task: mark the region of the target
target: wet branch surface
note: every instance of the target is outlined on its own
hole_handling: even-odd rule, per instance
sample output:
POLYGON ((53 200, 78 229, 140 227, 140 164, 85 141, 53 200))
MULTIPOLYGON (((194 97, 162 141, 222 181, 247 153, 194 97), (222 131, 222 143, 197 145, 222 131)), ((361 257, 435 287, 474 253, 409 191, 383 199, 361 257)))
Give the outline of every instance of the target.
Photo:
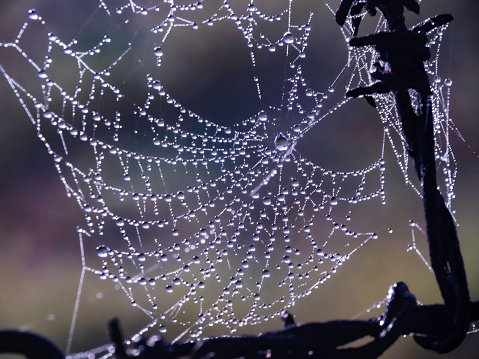
MULTIPOLYGON (((109 323, 110 337, 116 348, 115 357, 121 359, 137 357, 145 359, 162 358, 266 358, 376 358, 386 351, 401 335, 411 335, 420 346, 441 353, 451 352, 461 344, 469 328, 470 323, 479 319, 479 302, 470 302, 465 270, 453 219, 437 187, 430 83, 423 63, 431 56, 427 44, 426 33, 451 21, 452 15, 440 15, 429 19, 408 30, 404 23, 404 8, 419 14, 419 4, 414 0, 342 0, 336 14, 336 21, 343 26, 349 12, 352 16, 351 25, 356 36, 361 19, 359 15, 364 8, 373 17, 379 10, 388 22, 389 31, 363 37, 352 37, 349 44, 354 47, 374 46, 381 60, 390 64, 387 70, 379 63, 373 64, 372 77, 378 81, 368 87, 355 88, 345 95, 352 97, 364 97, 374 107, 374 94, 390 93, 394 94, 408 149, 409 155, 413 158, 416 172, 422 186, 422 193, 431 263, 444 303, 432 305, 418 305, 414 295, 410 293, 405 283, 397 282, 389 288, 385 313, 368 320, 344 320, 296 325, 291 313, 283 312, 284 329, 255 336, 234 336, 210 338, 192 342, 168 344, 160 337, 140 338, 133 349, 126 350, 119 323, 115 318, 109 323), (346 347, 350 343, 362 338, 370 338, 367 343, 358 347, 346 347), (419 106, 414 110, 409 89, 413 89, 419 106)), ((31 359, 42 358, 49 359, 65 358, 51 342, 35 334, 16 331, 2 331, 0 335, 0 353, 11 352, 23 354, 31 359)))

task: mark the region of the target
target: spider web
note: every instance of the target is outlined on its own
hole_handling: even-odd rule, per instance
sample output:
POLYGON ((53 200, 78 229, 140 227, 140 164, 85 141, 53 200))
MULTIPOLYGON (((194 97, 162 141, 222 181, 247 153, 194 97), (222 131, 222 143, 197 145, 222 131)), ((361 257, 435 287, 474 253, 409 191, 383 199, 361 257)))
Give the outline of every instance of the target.
MULTIPOLYGON (((174 341, 199 338, 217 333, 234 334, 277 317, 316 290, 367 243, 394 234, 394 227, 364 222, 364 212, 377 211, 386 204, 385 175, 388 154, 398 164, 406 185, 420 197, 420 188, 413 174, 392 94, 374 95, 381 131, 374 156, 365 165, 352 163, 350 171, 327 158, 313 155, 317 131, 328 131, 323 123, 341 122, 342 110, 358 100, 344 98, 345 91, 373 83, 368 69, 379 58, 372 48, 347 48, 347 40, 352 34, 350 17, 345 27, 335 29, 343 38, 344 62, 334 76, 319 84, 312 77, 308 58, 312 52, 315 13, 299 1, 285 1, 274 5, 261 2, 183 2, 170 0, 152 6, 130 1, 118 2, 101 1, 93 15, 105 19, 105 27, 91 35, 86 29, 97 21, 89 20, 79 35, 68 41, 52 32, 40 13, 31 8, 28 18, 15 40, 1 45, 20 56, 25 74, 0 68, 52 158, 68 197, 76 200, 86 220, 77 227, 81 247, 82 269, 67 351, 70 352, 87 276, 97 276, 123 293, 146 323, 129 337, 158 330, 174 341), (200 114, 204 109, 195 96, 220 108, 222 103, 194 88, 195 81, 202 81, 200 68, 175 70, 175 61, 181 64, 182 46, 191 51, 206 51, 193 45, 203 35, 202 46, 217 39, 210 31, 217 29, 247 61, 241 64, 241 72, 225 78, 221 92, 237 86, 250 94, 242 112, 223 119, 214 113, 200 114), (182 85, 174 82, 172 72, 186 80, 182 85), (36 33, 35 51, 29 41, 30 32, 36 33)), ((445 26, 430 32, 428 45, 433 55, 425 64, 432 82, 436 154, 441 190, 451 210, 458 165, 450 144, 451 134, 463 139, 449 116, 450 81, 439 76, 438 57, 445 26)), ((416 251, 428 267, 427 261, 417 247, 414 234, 422 231, 420 222, 410 221, 413 233, 410 249, 416 251)), ((383 18, 372 25, 375 32, 387 30, 383 18)), ((319 9, 332 19, 335 11, 323 3, 319 9)), ((111 352, 111 347, 106 346, 80 356, 111 352)))

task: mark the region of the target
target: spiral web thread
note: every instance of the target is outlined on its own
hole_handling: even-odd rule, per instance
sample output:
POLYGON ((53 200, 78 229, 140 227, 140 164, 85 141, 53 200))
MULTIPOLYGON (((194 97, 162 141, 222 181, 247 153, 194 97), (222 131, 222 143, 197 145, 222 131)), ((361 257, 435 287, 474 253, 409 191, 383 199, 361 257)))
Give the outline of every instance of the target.
MULTIPOLYGON (((420 190, 409 179, 410 164, 392 94, 373 95, 383 126, 383 140, 378 158, 363 169, 342 172, 329 170, 302 155, 296 147, 308 132, 349 101, 343 94, 349 89, 372 84, 368 68, 379 59, 372 48, 349 48, 346 63, 334 82, 322 89, 313 89, 303 74, 303 62, 308 53, 308 39, 312 26, 313 13, 309 11, 299 24, 294 15, 296 2, 290 0, 280 13, 269 14, 254 3, 241 6, 225 1, 214 10, 206 1, 181 6, 172 0, 151 7, 143 7, 131 1, 113 9, 105 0, 98 5, 112 18, 147 19, 155 44, 150 43, 145 56, 155 63, 140 80, 143 88, 130 90, 124 83, 115 84, 115 74, 125 70, 122 64, 133 54, 134 42, 128 42, 114 60, 105 66, 98 59, 115 40, 115 32, 106 35, 95 45, 83 51, 81 41, 64 42, 60 37, 48 32, 43 57, 24 51, 22 43, 31 26, 47 33, 47 24, 33 8, 14 42, 2 44, 3 48, 13 48, 39 77, 24 84, 0 68, 32 122, 53 160, 68 197, 74 198, 85 214, 85 223, 78 228, 82 249, 83 268, 75 312, 80 304, 84 276, 94 274, 118 287, 149 322, 137 335, 152 329, 174 334, 175 341, 206 336, 210 327, 223 327, 224 333, 235 333, 239 328, 254 325, 274 318, 319 287, 347 260, 369 241, 392 232, 390 228, 380 233, 362 226, 355 218, 363 203, 385 204, 385 146, 391 147, 407 183, 420 197, 420 190), (222 22, 234 23, 250 52, 251 68, 256 69, 256 56, 282 57, 286 61, 281 99, 232 126, 215 123, 185 108, 162 84, 162 61, 169 40, 178 29, 196 30, 201 27, 213 27, 222 22), (74 87, 54 71, 67 62, 74 87), (261 32, 270 24, 277 26, 274 35, 267 36, 261 32), (279 118, 288 118, 286 126, 279 118)), ((432 79, 437 165, 443 175, 442 191, 450 209, 456 175, 456 162, 448 140, 451 131, 462 137, 449 117, 450 79, 442 80, 438 72, 438 57, 444 26, 431 32, 428 45, 433 55, 425 65, 432 79)), ((262 77, 254 75, 258 100, 262 99, 262 77)), ((351 36, 351 18, 341 30, 345 41, 351 36)), ((380 18, 375 31, 385 31, 385 22, 380 18)), ((71 324, 70 347, 75 327, 76 313, 71 324)), ((108 356, 110 346, 95 350, 108 356)))

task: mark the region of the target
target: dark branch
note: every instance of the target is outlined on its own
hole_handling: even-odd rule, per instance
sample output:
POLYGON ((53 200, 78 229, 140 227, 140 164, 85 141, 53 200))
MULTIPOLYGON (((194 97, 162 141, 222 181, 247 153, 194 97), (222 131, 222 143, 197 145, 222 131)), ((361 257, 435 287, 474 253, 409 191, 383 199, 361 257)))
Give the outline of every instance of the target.
POLYGON ((51 342, 45 338, 33 333, 14 330, 5 330, 0 332, 0 354, 5 353, 13 353, 25 355, 28 359, 64 359, 64 356, 58 348, 51 342))
POLYGON ((387 88, 394 93, 399 116, 401 120, 409 152, 414 161, 417 175, 421 182, 423 191, 423 202, 427 226, 427 232, 431 262, 445 305, 450 328, 449 332, 441 338, 416 337, 416 342, 426 348, 442 353, 449 352, 461 344, 467 332, 470 320, 469 305, 469 295, 465 271, 454 222, 442 196, 437 188, 432 105, 430 85, 423 63, 431 55, 427 47, 425 33, 452 20, 451 15, 439 15, 416 26, 411 30, 407 30, 404 25, 403 6, 414 11, 413 1, 400 1, 372 0, 365 3, 366 7, 381 10, 389 25, 390 31, 359 38, 353 38, 350 42, 350 46, 374 46, 381 60, 389 63, 390 70, 385 71, 378 63, 372 74, 373 78, 380 81, 382 87, 376 83, 368 88, 358 88, 347 93, 352 96, 371 95, 376 88, 380 94, 387 88), (412 108, 409 89, 416 90, 417 109, 412 108))
MULTIPOLYGON (((390 288, 388 306, 382 315, 366 320, 339 320, 317 323, 309 323, 253 336, 207 338, 197 342, 173 344, 167 345, 157 337, 146 346, 144 341, 137 343, 136 347, 144 346, 140 359, 189 357, 194 358, 231 358, 242 357, 250 359, 264 358, 266 354, 273 358, 349 358, 378 357, 402 335, 408 335, 416 337, 442 338, 449 333, 451 324, 447 317, 448 309, 443 305, 417 305, 414 297, 407 289, 405 283, 398 283, 390 288), (356 340, 370 337, 370 342, 358 348, 350 348, 344 347, 356 340)), ((479 302, 471 302, 469 306, 471 315, 471 322, 479 320, 479 302)))

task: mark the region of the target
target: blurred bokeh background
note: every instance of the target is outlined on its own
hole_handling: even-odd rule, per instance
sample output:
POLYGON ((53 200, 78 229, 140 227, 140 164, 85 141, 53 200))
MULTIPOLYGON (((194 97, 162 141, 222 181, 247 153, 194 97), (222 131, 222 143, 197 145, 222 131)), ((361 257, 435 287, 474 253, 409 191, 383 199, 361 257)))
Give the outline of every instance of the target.
MULTIPOLYGON (((49 337, 65 351, 81 270, 80 246, 75 227, 83 224, 83 215, 75 202, 67 197, 50 157, 36 136, 36 131, 3 77, 0 86, 0 328, 20 328, 34 331, 49 337)), ((456 140, 452 143, 458 163, 455 208, 458 228, 472 299, 479 299, 479 221, 479 162, 476 155, 479 150, 479 28, 478 24, 479 4, 474 0, 424 0, 420 16, 407 13, 408 23, 413 24, 435 14, 452 13, 455 19, 445 34, 441 52, 441 75, 452 78, 451 116, 467 143, 456 140)), ((348 262, 317 291, 299 303, 292 311, 299 322, 348 318, 358 315, 385 296, 388 286, 399 280, 405 281, 421 303, 435 303, 441 301, 434 278, 414 252, 406 252, 411 236, 407 223, 412 211, 422 212, 421 202, 414 194, 402 192, 402 176, 394 163, 390 163, 387 175, 387 213, 405 226, 391 237, 370 243, 348 262)), ((162 79, 169 90, 191 109, 213 121, 220 122, 226 117, 232 123, 256 113, 259 105, 248 103, 248 90, 242 90, 242 57, 230 49, 232 41, 223 33, 213 32, 204 39, 197 37, 177 38, 177 47, 169 48, 170 64, 162 79), (224 76, 234 80, 235 86, 224 88, 224 76)), ((27 10, 34 7, 52 30, 66 41, 79 36, 87 42, 112 25, 100 21, 98 1, 51 0, 47 2, 31 0, 10 1, 2 0, 0 4, 0 43, 13 41, 27 17, 27 10)), ((330 132, 318 134, 318 141, 301 149, 308 157, 317 156, 325 165, 348 164, 362 160, 355 157, 359 147, 380 149, 381 129, 375 128, 379 121, 372 121, 376 113, 359 100, 330 122, 330 132), (337 135, 344 136, 333 150, 329 141, 337 135)), ((97 278, 87 276, 86 287, 82 292, 80 311, 72 351, 84 350, 107 342, 106 321, 115 315, 134 329, 137 320, 124 295, 118 295, 97 278)), ((322 1, 298 1, 299 5, 315 10, 312 25, 315 29, 310 38, 308 78, 316 88, 327 87, 346 61, 346 49, 337 25, 322 1)), ((440 356, 417 347, 411 338, 405 338, 391 348, 383 358, 435 358, 440 356)), ((476 358, 479 354, 479 334, 470 334, 461 348, 441 358, 476 358)), ((10 56, 11 52, 0 49, 0 65, 22 72, 15 67, 16 58, 10 56)), ((371 213, 371 219, 380 229, 382 217, 371 213)), ((425 237, 416 239, 426 257, 425 237)), ((37 39, 29 33, 28 46, 35 48, 37 39)), ((282 327, 279 321, 268 325, 270 329, 282 327)), ((338 0, 330 1, 331 8, 337 8, 338 0)), ((259 330, 255 327, 250 327, 252 335, 259 330)))

